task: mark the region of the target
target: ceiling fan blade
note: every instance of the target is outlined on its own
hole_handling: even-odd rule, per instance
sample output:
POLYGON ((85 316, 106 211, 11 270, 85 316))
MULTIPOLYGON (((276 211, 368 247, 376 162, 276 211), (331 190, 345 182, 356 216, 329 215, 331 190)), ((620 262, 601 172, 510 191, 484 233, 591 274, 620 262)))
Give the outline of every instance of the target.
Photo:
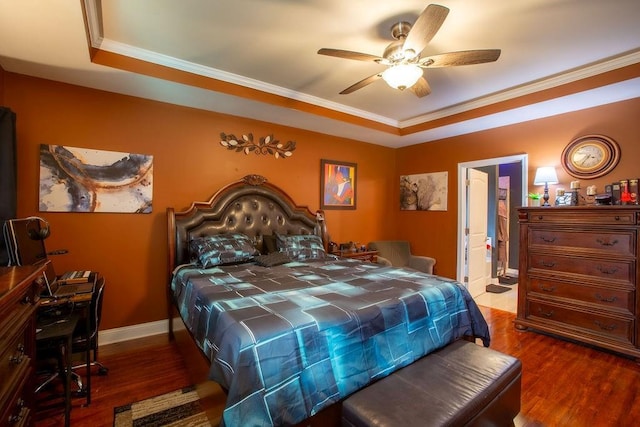
POLYGON ((411 49, 416 55, 421 53, 438 31, 449 13, 449 9, 443 6, 431 4, 425 8, 416 21, 407 35, 403 48, 405 51, 411 49))
POLYGON ((340 92, 340 94, 349 94, 370 84, 376 81, 381 78, 382 78, 382 73, 378 73, 368 77, 360 81, 340 92))
POLYGON ((356 60, 370 62, 385 63, 386 62, 384 58, 378 56, 362 53, 356 52, 337 49, 322 48, 316 53, 323 55, 331 56, 340 58, 356 60))
POLYGON ((432 68, 435 67, 443 67, 467 65, 477 64, 490 62, 494 62, 500 57, 501 51, 500 49, 486 49, 484 50, 474 50, 453 52, 445 53, 424 58, 419 61, 420 66, 432 68))
POLYGON ((431 89, 427 81, 424 77, 421 77, 410 89, 414 92, 416 96, 421 97, 427 96, 431 93, 431 89))

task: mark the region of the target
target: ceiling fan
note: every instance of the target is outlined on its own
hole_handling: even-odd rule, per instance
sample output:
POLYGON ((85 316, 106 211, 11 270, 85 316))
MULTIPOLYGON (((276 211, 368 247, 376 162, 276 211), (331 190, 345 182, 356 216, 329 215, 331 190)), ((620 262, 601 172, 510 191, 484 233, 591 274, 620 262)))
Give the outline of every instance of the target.
POLYGON ((335 49, 323 48, 318 50, 318 54, 347 59, 378 63, 389 67, 385 70, 364 79, 343 90, 340 94, 349 94, 382 78, 392 87, 401 90, 409 88, 420 98, 431 93, 431 89, 423 74, 423 68, 444 67, 477 64, 496 61, 500 57, 501 50, 495 49, 471 50, 445 53, 426 57, 421 56, 424 49, 438 31, 449 13, 449 9, 440 5, 430 4, 423 11, 413 25, 404 21, 394 24, 391 29, 391 34, 395 41, 388 45, 381 57, 364 53, 335 49))

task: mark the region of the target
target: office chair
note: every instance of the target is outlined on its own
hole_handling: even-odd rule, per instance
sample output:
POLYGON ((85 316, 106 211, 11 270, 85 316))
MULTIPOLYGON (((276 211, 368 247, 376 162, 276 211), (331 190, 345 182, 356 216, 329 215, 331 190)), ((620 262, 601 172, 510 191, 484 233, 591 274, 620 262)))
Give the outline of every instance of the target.
MULTIPOLYGON (((96 283, 95 288, 90 305, 89 315, 90 330, 86 331, 86 321, 81 321, 78 325, 74 334, 72 344, 72 354, 86 354, 87 346, 93 354, 92 360, 90 362, 90 366, 98 366, 98 375, 106 375, 108 372, 108 368, 101 364, 98 360, 98 331, 101 319, 102 307, 105 284, 105 280, 102 276, 96 283)), ((76 371, 82 373, 86 367, 86 360, 81 364, 72 367, 72 380, 76 382, 78 389, 81 394, 86 392, 83 385, 81 376, 76 371)))

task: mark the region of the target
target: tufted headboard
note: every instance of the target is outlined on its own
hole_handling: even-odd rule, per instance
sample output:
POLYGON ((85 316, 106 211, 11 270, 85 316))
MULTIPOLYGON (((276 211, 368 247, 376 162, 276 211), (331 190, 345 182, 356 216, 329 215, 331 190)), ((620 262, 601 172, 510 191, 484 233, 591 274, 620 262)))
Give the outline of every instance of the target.
POLYGON ((228 232, 241 232, 254 239, 257 248, 261 249, 264 235, 281 234, 315 234, 321 237, 326 250, 329 242, 329 238, 324 220, 324 215, 322 211, 311 212, 307 206, 297 206, 284 191, 269 183, 265 177, 258 175, 248 175, 243 178, 222 188, 206 202, 193 202, 187 210, 175 212, 174 208, 167 208, 168 224, 168 258, 169 278, 176 266, 189 262, 189 242, 192 238, 228 232))

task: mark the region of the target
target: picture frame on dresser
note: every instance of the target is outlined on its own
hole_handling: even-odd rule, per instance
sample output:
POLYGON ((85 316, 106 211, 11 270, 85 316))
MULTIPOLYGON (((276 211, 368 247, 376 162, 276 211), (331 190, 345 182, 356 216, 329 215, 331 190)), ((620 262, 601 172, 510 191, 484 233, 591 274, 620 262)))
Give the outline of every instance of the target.
POLYGON ((357 182, 357 164, 349 162, 321 159, 320 189, 321 199, 321 209, 326 210, 334 209, 351 210, 356 210, 357 182))

